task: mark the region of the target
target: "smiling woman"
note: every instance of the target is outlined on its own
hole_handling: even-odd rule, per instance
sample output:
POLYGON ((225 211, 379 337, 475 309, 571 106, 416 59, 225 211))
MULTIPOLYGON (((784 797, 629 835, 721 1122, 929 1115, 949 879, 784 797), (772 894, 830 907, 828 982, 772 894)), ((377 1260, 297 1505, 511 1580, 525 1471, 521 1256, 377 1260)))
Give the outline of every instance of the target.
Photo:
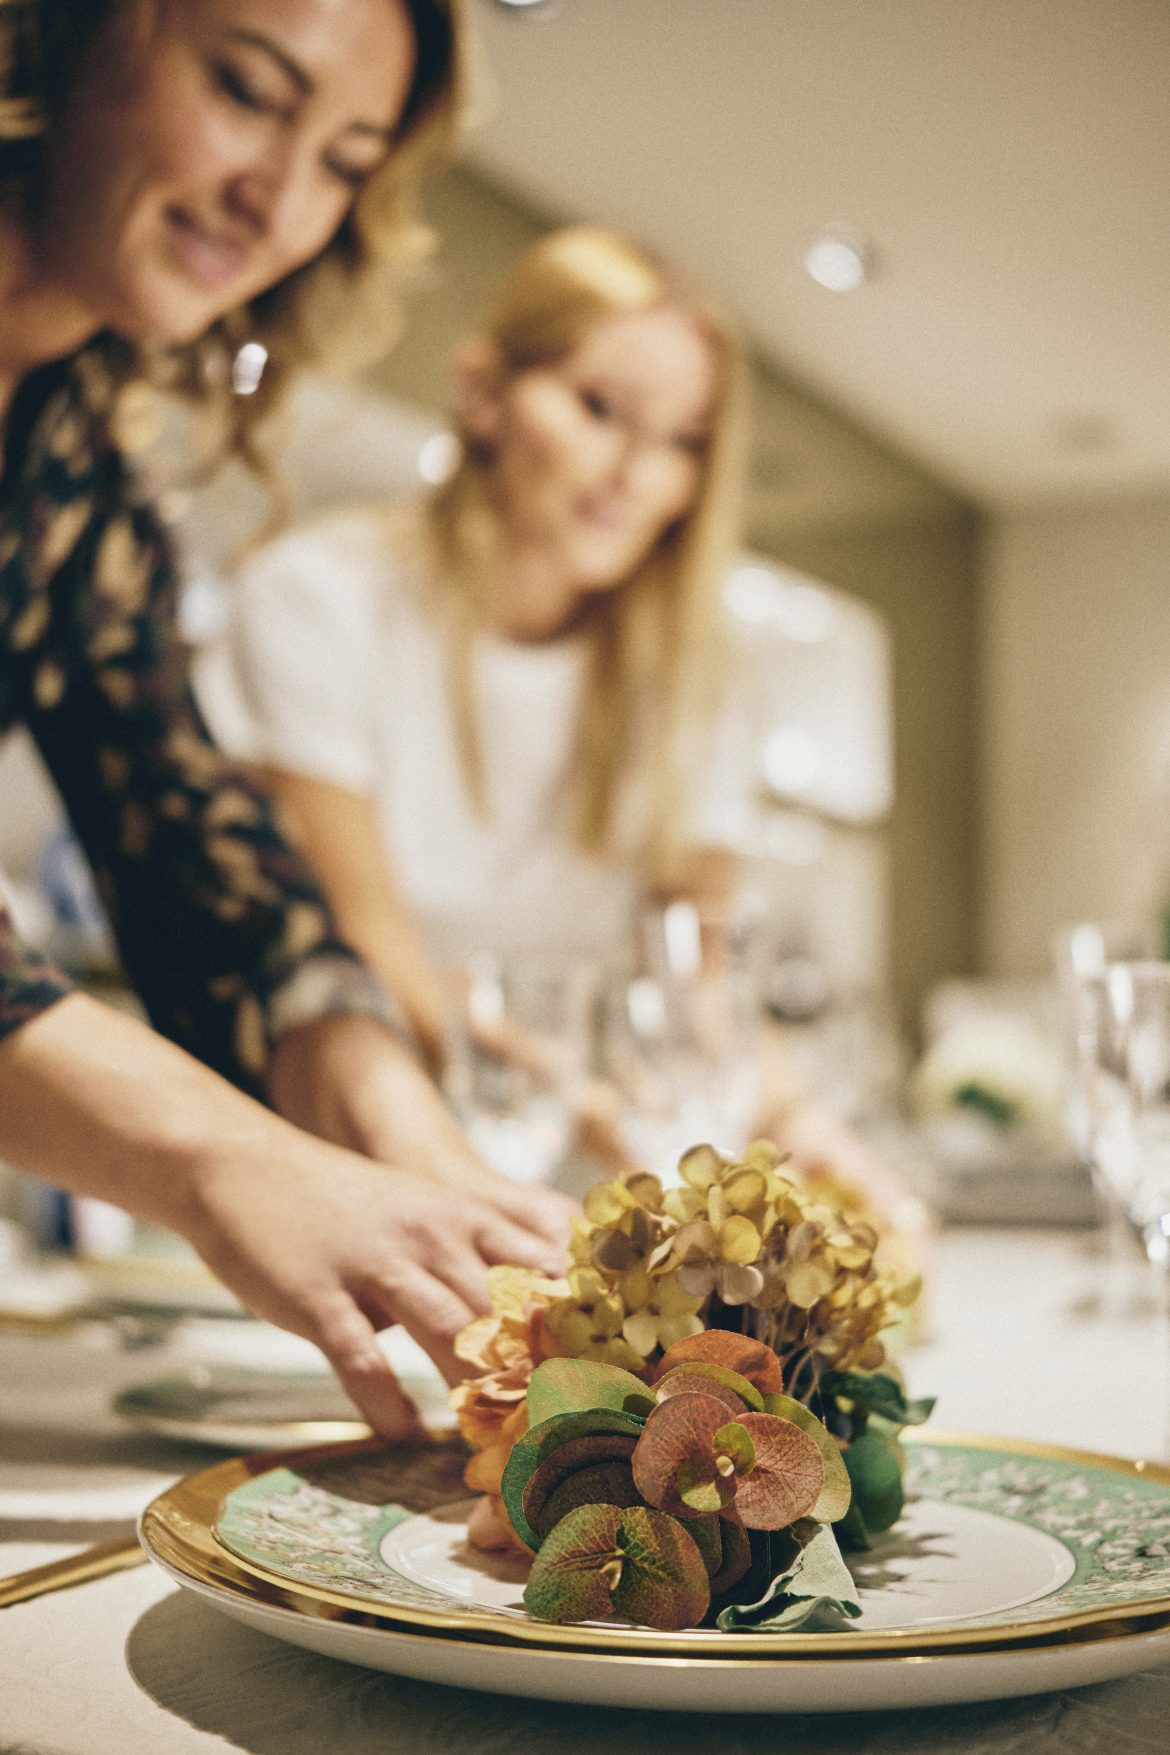
POLYGON ((97 1195, 183 1233, 248 1305, 321 1344, 370 1421, 390 1429, 411 1417, 373 1334, 398 1319, 451 1371, 450 1339, 484 1301, 486 1264, 502 1260, 558 1262, 563 1212, 487 1175, 396 1034, 393 1002, 339 934, 310 870, 282 839, 263 792, 216 750, 191 697, 173 620, 177 573, 168 530, 118 445, 120 390, 149 357, 172 381, 222 405, 242 447, 289 370, 343 330, 342 315, 368 326, 362 300, 408 245, 419 161, 452 134, 461 80, 458 0, 0 0, 0 733, 22 720, 36 741, 96 872, 127 970, 162 1037, 82 996, 18 935, 0 905, 0 1157, 74 1191, 97 1195), (232 399, 228 365, 245 339, 267 354, 261 394, 232 399))
POLYGON ((259 393, 225 408, 243 450, 298 364, 328 360, 357 345, 380 351, 394 336, 397 275, 427 240, 415 217, 419 175, 455 138, 463 84, 460 40, 449 0, 110 0, 0 0, 0 69, 7 25, 14 79, 33 88, 10 99, 11 140, 0 108, 0 230, 5 246, 0 284, 5 316, 0 371, 66 351, 101 329, 168 349, 167 374, 195 394, 223 393, 225 359, 246 339, 264 346, 269 361, 259 393), (38 103, 46 126, 30 139, 28 113, 38 103), (21 17, 38 23, 38 39, 16 29, 21 17))

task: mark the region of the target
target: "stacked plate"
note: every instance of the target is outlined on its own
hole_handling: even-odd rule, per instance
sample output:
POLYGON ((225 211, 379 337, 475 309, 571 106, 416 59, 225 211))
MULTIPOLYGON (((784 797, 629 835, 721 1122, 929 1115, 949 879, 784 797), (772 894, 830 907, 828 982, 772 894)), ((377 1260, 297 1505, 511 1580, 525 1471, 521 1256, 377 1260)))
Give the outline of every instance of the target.
POLYGON ((449 1434, 405 1449, 370 1441, 229 1460, 178 1483, 147 1508, 140 1533, 150 1555, 176 1582, 223 1612, 292 1643, 352 1662, 429 1681, 541 1698, 630 1707, 737 1712, 831 1712, 1000 1698, 1098 1682, 1170 1660, 1170 1468, 1029 1444, 933 1434, 908 1446, 909 1504, 899 1524, 870 1553, 850 1557, 864 1611, 857 1621, 800 1633, 661 1632, 612 1622, 563 1627, 534 1620, 523 1608, 524 1560, 476 1553, 466 1543, 465 1451, 449 1434))

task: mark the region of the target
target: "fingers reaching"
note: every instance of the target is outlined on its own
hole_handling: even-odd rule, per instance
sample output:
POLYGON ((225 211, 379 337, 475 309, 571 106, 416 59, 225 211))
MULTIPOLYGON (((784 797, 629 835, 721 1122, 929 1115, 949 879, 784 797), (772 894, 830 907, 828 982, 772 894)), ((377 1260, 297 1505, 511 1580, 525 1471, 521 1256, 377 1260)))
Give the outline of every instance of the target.
MULTIPOLYGON (((554 1278, 563 1271, 570 1235, 571 1220, 577 1211, 575 1204, 557 1191, 512 1183, 501 1177, 495 1177, 481 1189, 481 1199, 506 1221, 517 1236, 524 1238, 523 1253, 509 1258, 521 1265, 537 1267, 554 1278)), ((505 1259, 494 1254, 491 1260, 505 1259)))
POLYGON ((371 1427, 383 1436, 396 1440, 416 1437, 422 1431, 417 1410, 402 1388, 378 1344, 374 1326, 349 1298, 339 1297, 324 1311, 318 1312, 314 1337, 345 1389, 371 1427))

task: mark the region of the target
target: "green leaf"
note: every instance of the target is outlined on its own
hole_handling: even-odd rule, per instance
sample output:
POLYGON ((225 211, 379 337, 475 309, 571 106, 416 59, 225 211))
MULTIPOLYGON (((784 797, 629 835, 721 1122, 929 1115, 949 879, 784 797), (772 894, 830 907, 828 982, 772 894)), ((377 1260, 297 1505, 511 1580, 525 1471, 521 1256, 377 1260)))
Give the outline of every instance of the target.
POLYGON ((845 1398, 867 1411, 881 1416, 898 1425, 917 1425, 927 1420, 935 1405, 935 1398, 921 1398, 911 1401, 906 1398, 904 1388, 894 1377, 884 1373, 839 1372, 829 1371, 822 1376, 820 1386, 822 1394, 835 1398, 845 1398))
POLYGON ((553 1358, 537 1366, 530 1380, 526 1397, 530 1426, 535 1427, 558 1415, 607 1408, 646 1416, 655 1404, 654 1395, 640 1379, 620 1367, 596 1361, 572 1358, 553 1358))
POLYGON ((524 1604, 531 1614, 542 1620, 563 1623, 610 1619, 614 1614, 611 1579, 613 1565, 621 1559, 616 1547, 620 1509, 599 1504, 580 1507, 562 1520, 535 1558, 524 1593, 524 1604))
POLYGON ((525 1606, 537 1618, 564 1623, 618 1617, 668 1631, 696 1625, 706 1613, 711 1597, 702 1553, 682 1525, 673 1518, 640 1506, 621 1509, 603 1505, 585 1505, 569 1513, 554 1529, 536 1557, 524 1595, 525 1606))
POLYGON ((718 1474, 712 1458, 687 1458, 679 1465, 674 1484, 674 1491, 690 1513, 708 1514, 718 1513, 736 1497, 736 1480, 718 1474))
POLYGON ((862 1613, 855 1585, 838 1548, 831 1526, 804 1519, 791 1527, 797 1550, 782 1572, 774 1577, 759 1600, 752 1604, 727 1606, 717 1617, 717 1626, 724 1631, 750 1630, 785 1631, 802 1625, 812 1617, 828 1611, 853 1619, 862 1613))
POLYGON ((633 1478, 630 1460, 636 1441, 633 1434, 591 1433, 568 1441, 554 1450, 529 1479, 522 1496, 523 1516, 530 1527, 542 1542, 562 1516, 583 1503, 603 1503, 620 1507, 641 1503, 633 1478))
POLYGON ((852 1442, 843 1455, 853 1489, 854 1502, 868 1532, 879 1532, 890 1527, 900 1515, 904 1504, 904 1491, 901 1459, 895 1443, 883 1433, 869 1429, 852 1442))
POLYGON ((810 1436, 820 1451, 824 1470, 824 1484, 820 1496, 808 1515, 821 1522, 836 1523, 846 1515, 852 1495, 852 1488, 841 1450, 823 1422, 804 1404, 785 1394, 771 1394, 764 1398, 765 1412, 790 1420, 810 1436))
POLYGON ((714 1435, 715 1453, 717 1460, 721 1457, 726 1458, 732 1465, 736 1476, 748 1473, 755 1466, 756 1456, 755 1446, 750 1433, 742 1424, 732 1421, 721 1427, 714 1435))
POLYGON ((850 1549, 861 1550, 869 1550, 872 1546, 866 1524, 854 1500, 844 1516, 835 1522, 833 1526, 840 1542, 850 1549))
POLYGON ((536 1549, 540 1544, 540 1538, 528 1522, 523 1510, 523 1497, 529 1481, 544 1461, 562 1445, 583 1436, 611 1433, 640 1435, 645 1423, 641 1417, 610 1408, 558 1415, 532 1428, 513 1444, 503 1471, 501 1490, 504 1505, 516 1533, 527 1546, 536 1549))
POLYGON ((719 1385, 728 1392, 727 1405, 733 1408, 738 1401, 755 1411, 765 1411, 765 1398, 753 1383, 739 1373, 713 1364, 696 1362, 677 1366, 656 1380, 654 1388, 656 1399, 660 1401, 675 1393, 720 1393, 713 1385, 719 1385))

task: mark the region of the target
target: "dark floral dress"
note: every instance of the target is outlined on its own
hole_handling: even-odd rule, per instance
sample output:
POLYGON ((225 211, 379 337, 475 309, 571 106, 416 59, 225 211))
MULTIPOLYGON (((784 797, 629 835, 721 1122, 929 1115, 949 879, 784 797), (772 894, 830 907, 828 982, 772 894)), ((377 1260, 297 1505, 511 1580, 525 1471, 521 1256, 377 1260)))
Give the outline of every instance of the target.
MULTIPOLYGON (((0 490, 0 733, 19 721, 30 728, 90 860, 128 974, 158 1029, 238 1084, 259 1091, 272 1044, 285 1030, 329 1013, 364 1012, 399 1021, 387 994, 335 932, 314 877, 280 833, 262 789, 215 748, 189 690, 185 649, 176 634, 177 572, 171 538, 115 442, 110 415, 113 383, 100 346, 26 379, 11 410, 0 490)), ((24 1024, 71 990, 66 976, 20 940, 0 901, 0 1037, 24 1024)))

